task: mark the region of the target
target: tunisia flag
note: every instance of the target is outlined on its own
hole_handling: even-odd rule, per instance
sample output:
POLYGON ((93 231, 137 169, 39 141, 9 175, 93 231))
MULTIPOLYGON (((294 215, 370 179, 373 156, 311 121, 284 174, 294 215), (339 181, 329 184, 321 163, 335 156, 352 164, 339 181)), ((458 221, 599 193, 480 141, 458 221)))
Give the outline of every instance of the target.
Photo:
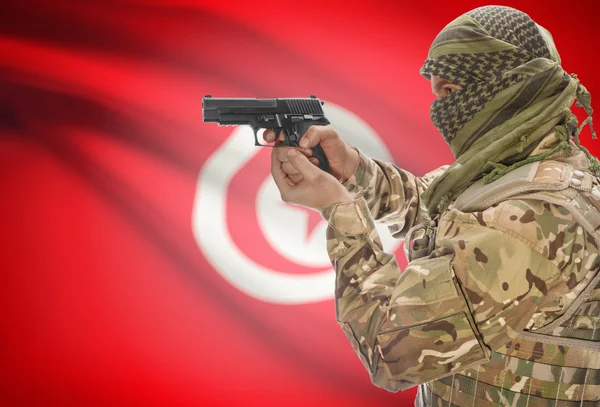
MULTIPOLYGON (((282 203, 269 174, 269 149, 254 148, 251 130, 202 123, 201 98, 208 93, 216 97, 306 97, 314 93, 324 101, 327 116, 342 136, 371 156, 392 162, 418 175, 453 161, 449 149, 429 121, 430 84, 417 74, 434 37, 449 21, 484 2, 410 2, 376 1, 356 4, 307 0, 301 3, 169 0, 70 1, 4 3, 0 12, 0 161, 2 182, 0 256, 0 404, 8 406, 240 406, 251 405, 412 406, 416 389, 394 394, 375 387, 334 319, 333 272, 325 250, 325 222, 315 213, 282 203)), ((595 48, 598 36, 596 2, 524 1, 504 2, 526 12, 552 32, 567 71, 577 73, 592 95, 600 94, 595 48)), ((396 253, 401 266, 407 264, 399 244, 382 230, 386 250, 396 253)), ((599 150, 586 129, 581 140, 596 154, 599 150)))

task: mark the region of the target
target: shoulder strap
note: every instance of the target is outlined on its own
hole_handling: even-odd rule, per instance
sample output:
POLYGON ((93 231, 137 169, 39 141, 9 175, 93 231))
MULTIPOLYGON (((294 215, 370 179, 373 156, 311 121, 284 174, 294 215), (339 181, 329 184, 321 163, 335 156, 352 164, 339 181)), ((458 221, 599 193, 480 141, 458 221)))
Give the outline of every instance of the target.
POLYGON ((548 160, 528 164, 521 167, 488 184, 484 184, 482 180, 478 180, 457 197, 454 203, 454 208, 463 212, 472 212, 484 210, 497 203, 510 199, 534 199, 546 201, 563 206, 571 212, 579 223, 596 239, 600 246, 600 236, 597 231, 600 227, 600 185, 595 185, 593 176, 589 173, 574 169, 569 163, 548 160))
POLYGON ((472 212, 489 208, 492 205, 510 198, 514 195, 539 191, 561 190, 567 188, 573 175, 573 168, 570 164, 553 161, 539 161, 524 165, 512 171, 500 178, 488 184, 484 184, 482 179, 475 182, 459 195, 454 204, 455 209, 465 212, 472 212))

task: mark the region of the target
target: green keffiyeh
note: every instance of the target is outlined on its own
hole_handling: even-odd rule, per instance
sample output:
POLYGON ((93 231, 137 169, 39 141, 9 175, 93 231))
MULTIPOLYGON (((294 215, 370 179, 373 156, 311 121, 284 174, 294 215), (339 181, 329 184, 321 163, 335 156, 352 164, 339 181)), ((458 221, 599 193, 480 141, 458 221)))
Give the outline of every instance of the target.
POLYGON ((456 160, 427 190, 423 198, 431 216, 439 212, 472 182, 484 176, 484 181, 490 181, 525 163, 542 159, 559 150, 569 148, 568 140, 575 136, 575 143, 586 152, 592 163, 592 170, 600 170, 600 163, 579 144, 578 135, 585 122, 591 123, 590 95, 574 75, 567 74, 560 65, 560 58, 549 31, 536 24, 526 13, 504 6, 485 6, 466 13, 449 24, 438 34, 429 51, 428 58, 421 69, 421 74, 427 78, 434 75, 461 86, 461 90, 435 100, 431 107, 431 119, 450 146, 456 160), (562 140, 555 150, 542 156, 528 157, 540 140, 554 129, 562 140), (590 116, 579 128, 570 108, 576 98, 590 116))

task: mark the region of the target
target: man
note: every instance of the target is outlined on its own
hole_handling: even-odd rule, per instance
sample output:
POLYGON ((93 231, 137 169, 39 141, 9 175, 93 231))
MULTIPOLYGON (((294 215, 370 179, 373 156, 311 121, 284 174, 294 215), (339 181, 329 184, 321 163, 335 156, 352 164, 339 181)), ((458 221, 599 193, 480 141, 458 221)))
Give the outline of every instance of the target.
MULTIPOLYGON (((420 384, 416 406, 598 406, 600 402, 600 186, 598 160, 579 144, 577 121, 569 109, 576 98, 591 116, 590 95, 574 76, 564 73, 550 34, 522 12, 506 7, 486 6, 467 13, 447 25, 434 40, 421 73, 431 81, 433 91, 438 97, 431 106, 431 119, 451 147, 457 161, 419 178, 393 165, 368 158, 359 149, 351 148, 329 127, 310 127, 299 148, 274 148, 272 156, 272 173, 284 201, 318 210, 329 223, 327 249, 336 273, 335 299, 337 319, 375 384, 393 392, 420 384), (393 256, 384 252, 373 221, 386 223, 395 236, 411 242, 419 229, 422 233, 408 250, 409 264, 402 273, 393 256), (329 159, 331 175, 319 170, 309 148, 320 143, 329 159)), ((274 141, 275 133, 267 132, 264 139, 274 141)))

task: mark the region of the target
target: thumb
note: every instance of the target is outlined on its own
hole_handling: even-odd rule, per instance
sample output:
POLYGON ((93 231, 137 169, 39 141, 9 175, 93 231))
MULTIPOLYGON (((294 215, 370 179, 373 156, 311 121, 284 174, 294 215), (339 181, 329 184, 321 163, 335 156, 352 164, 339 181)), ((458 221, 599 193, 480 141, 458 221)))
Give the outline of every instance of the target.
POLYGON ((321 143, 321 131, 317 131, 317 128, 314 126, 310 126, 300 141, 299 146, 307 148, 311 148, 321 143))
POLYGON ((312 179, 318 174, 320 170, 316 166, 310 162, 308 158, 294 149, 290 149, 288 152, 288 159, 291 165, 306 179, 312 179))

